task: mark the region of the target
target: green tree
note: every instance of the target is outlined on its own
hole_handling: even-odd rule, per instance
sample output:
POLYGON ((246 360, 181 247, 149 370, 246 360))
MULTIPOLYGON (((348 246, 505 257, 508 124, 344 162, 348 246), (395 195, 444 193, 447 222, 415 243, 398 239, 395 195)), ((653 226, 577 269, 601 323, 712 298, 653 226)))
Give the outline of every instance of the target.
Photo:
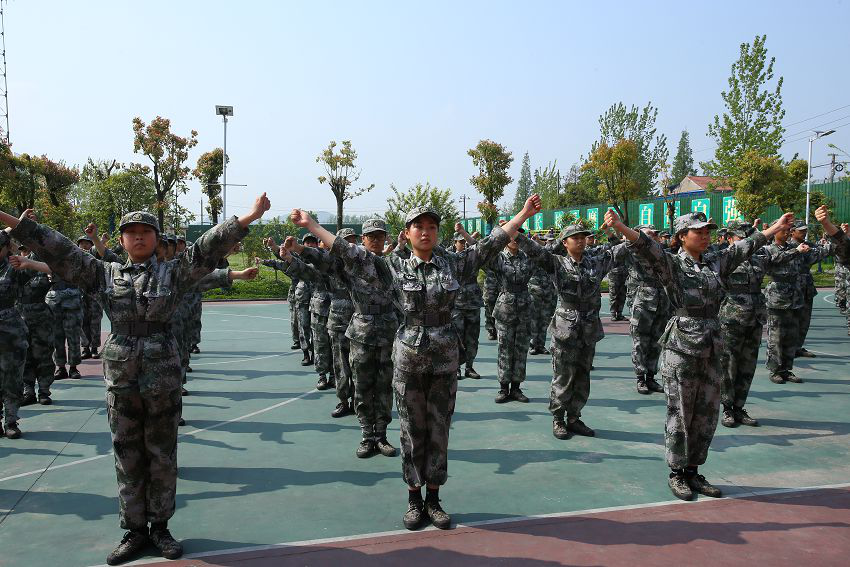
POLYGON ((223 159, 224 153, 221 148, 216 148, 208 152, 203 153, 199 158, 197 162, 196 167, 193 171, 193 175, 199 180, 202 192, 207 196, 208 202, 206 209, 211 219, 213 224, 218 224, 219 215, 222 209, 223 203, 221 196, 222 188, 220 183, 220 179, 223 173, 223 159))
POLYGON ((620 102, 610 107, 599 119, 600 131, 600 140, 592 145, 592 151, 603 143, 613 148, 621 139, 631 140, 635 144, 638 157, 632 175, 637 184, 637 196, 647 196, 655 189, 657 174, 656 164, 660 161, 667 161, 669 153, 667 148, 665 135, 656 135, 656 123, 658 111, 650 102, 641 109, 634 105, 628 108, 620 102))
POLYGON ((598 192, 598 188, 600 181, 591 170, 583 169, 581 165, 577 164, 573 164, 564 179, 563 188, 560 200, 558 207, 566 207, 594 203, 600 200, 598 192))
POLYGON ((555 163, 550 162, 545 168, 536 168, 534 174, 534 179, 531 192, 540 195, 543 209, 553 209, 561 206, 561 195, 560 191, 561 181, 560 174, 555 161, 555 163))
POLYGON ((665 188, 665 184, 678 184, 686 177, 692 175, 696 175, 691 147, 689 141, 689 134, 687 130, 683 130, 681 134, 673 164, 667 181, 660 184, 663 191, 665 188))
POLYGON ((590 156, 588 162, 583 166, 586 170, 591 171, 600 181, 599 188, 599 195, 602 200, 612 206, 625 224, 629 225, 628 208, 628 202, 643 195, 639 179, 641 175, 640 168, 640 160, 637 144, 631 139, 620 139, 613 147, 604 142, 597 146, 590 156))
POLYGON ((532 178, 529 155, 527 151, 523 157, 520 175, 514 200, 509 214, 514 215, 524 208, 525 202, 529 197, 532 184, 532 178))
MULTIPOLYGON (((191 169, 185 164, 189 156, 189 150, 197 145, 197 131, 191 130, 189 138, 179 136, 171 132, 170 120, 158 116, 147 126, 139 117, 135 117, 132 122, 134 137, 134 153, 140 153, 150 160, 151 166, 135 164, 136 170, 150 177, 153 182, 157 198, 156 209, 160 226, 165 229, 165 214, 172 199, 176 200, 178 194, 186 193, 188 189, 186 184, 191 174, 191 169)), ((173 218, 179 218, 178 214, 173 218)))
POLYGON ((318 177, 318 181, 322 184, 328 183, 336 200, 337 209, 336 216, 337 230, 342 229, 343 219, 343 205, 346 200, 352 199, 374 188, 374 184, 354 190, 351 186, 360 178, 361 172, 356 170, 355 164, 357 157, 357 153, 352 147, 349 140, 343 141, 339 152, 334 152, 337 145, 336 141, 331 141, 328 146, 315 160, 325 168, 325 174, 318 177))
MULTIPOLYGON (((803 213, 805 206, 805 192, 800 189, 806 178, 808 165, 805 160, 794 159, 786 164, 777 156, 772 155, 768 156, 751 149, 744 153, 735 166, 736 174, 729 180, 734 189, 738 208, 746 219, 754 219, 763 215, 772 204, 778 206, 782 212, 803 213)), ((811 191, 811 207, 816 207, 822 204, 829 204, 825 195, 819 191, 811 191)))
POLYGON ((457 209, 450 189, 441 189, 432 186, 428 183, 417 183, 405 192, 400 191, 393 185, 389 186, 394 194, 387 199, 387 210, 384 216, 391 238, 404 228, 404 222, 407 212, 416 207, 430 206, 442 216, 440 227, 440 241, 450 239, 454 231, 454 225, 459 219, 459 213, 457 209))
POLYGON ((727 90, 720 93, 726 109, 722 116, 716 115, 708 127, 708 136, 713 138, 717 146, 713 160, 700 165, 708 175, 724 178, 735 176, 737 165, 746 153, 753 150, 762 156, 777 156, 785 133, 781 123, 786 113, 782 107, 781 89, 784 81, 781 76, 773 84, 775 57, 767 61, 766 35, 756 36, 752 44, 741 43, 739 59, 732 64, 727 90))
POLYGON ((131 169, 114 172, 110 170, 108 176, 103 176, 104 170, 91 162, 83 168, 80 182, 75 190, 75 195, 78 200, 78 216, 77 231, 82 230, 89 222, 93 222, 103 231, 114 231, 120 218, 127 213, 141 210, 155 213, 157 200, 153 181, 147 176, 137 170, 131 169))
POLYGON ((514 180, 507 174, 513 159, 511 152, 507 151, 504 146, 490 140, 482 140, 473 148, 468 150, 468 155, 472 157, 473 163, 478 169, 478 174, 470 178, 470 182, 485 199, 477 205, 484 221, 491 224, 495 223, 499 215, 499 210, 497 203, 503 196, 505 187, 514 180))

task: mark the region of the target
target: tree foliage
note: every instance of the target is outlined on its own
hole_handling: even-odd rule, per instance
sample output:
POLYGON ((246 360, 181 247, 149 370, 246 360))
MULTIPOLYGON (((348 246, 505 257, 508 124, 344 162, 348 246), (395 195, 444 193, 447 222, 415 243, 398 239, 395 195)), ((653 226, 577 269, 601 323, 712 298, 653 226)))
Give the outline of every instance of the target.
POLYGON ((780 76, 773 85, 775 57, 767 58, 766 35, 756 36, 752 44, 741 43, 739 59, 732 64, 727 90, 720 93, 726 109, 722 116, 716 115, 708 127, 708 136, 712 137, 717 145, 714 160, 700 164, 708 175, 724 178, 735 176, 737 165, 748 151, 753 150, 762 156, 777 156, 782 143, 784 129, 781 123, 785 115, 782 105, 781 89, 784 79, 780 76))
POLYGON ((198 179, 201 184, 201 191, 207 196, 208 202, 206 209, 211 219, 213 224, 218 224, 223 202, 221 197, 222 187, 220 183, 220 179, 223 174, 223 159, 224 153, 222 148, 216 148, 212 150, 204 153, 199 158, 195 168, 192 173, 198 179))
POLYGON ((591 154, 587 162, 583 167, 594 174, 599 180, 599 197, 606 203, 611 204, 625 224, 629 225, 628 206, 629 201, 643 196, 639 179, 642 174, 640 170, 641 166, 637 143, 629 139, 621 139, 611 146, 604 142, 598 145, 591 154))
POLYGON ((675 185, 681 182, 686 176, 696 175, 696 170, 694 167, 694 162, 692 152, 689 141, 689 134, 687 130, 683 130, 679 141, 676 154, 673 160, 672 169, 669 173, 669 179, 664 182, 660 182, 662 192, 665 188, 665 184, 671 184, 675 185))
POLYGON ((599 199, 598 188, 600 181, 595 175, 592 170, 584 169, 580 164, 573 164, 563 180, 563 186, 558 207, 565 207, 596 203, 599 199))
MULTIPOLYGON (((191 175, 191 169, 185 164, 189 156, 189 150, 197 145, 197 132, 192 130, 189 137, 182 137, 171 132, 170 120, 158 116, 147 126, 139 117, 135 117, 132 122, 134 137, 134 153, 140 153, 148 158, 151 166, 136 164, 136 170, 150 177, 154 184, 157 200, 155 207, 161 227, 165 229, 165 214, 168 209, 172 193, 175 193, 174 198, 188 190, 186 183, 191 175)), ((179 214, 172 217, 176 220, 180 218, 179 214)))
MULTIPOLYGON (((782 212, 802 213, 805 208, 805 191, 800 189, 806 178, 808 165, 806 161, 797 159, 784 164, 778 156, 761 154, 752 149, 744 153, 735 166, 736 175, 729 179, 734 190, 738 208, 746 219, 754 219, 763 215, 772 204, 778 206, 782 212)), ((828 204, 826 196, 821 191, 811 191, 811 207, 815 208, 821 204, 828 204)))
POLYGON ((270 259, 272 254, 263 243, 265 239, 271 237, 279 244, 283 242, 287 236, 297 236, 298 232, 298 227, 287 218, 286 222, 281 222, 278 218, 274 218, 267 222, 260 221, 251 226, 248 235, 242 240, 242 251, 247 258, 252 259, 256 257, 264 259, 270 259))
POLYGON ((374 184, 356 189, 351 186, 360 179, 361 172, 356 170, 357 152, 353 149, 350 141, 344 140, 338 152, 334 150, 337 146, 337 141, 331 141, 326 149, 322 151, 316 159, 324 167, 325 173, 317 178, 320 183, 329 185, 336 200, 337 208, 336 214, 337 224, 337 230, 342 229, 343 205, 346 200, 352 199, 374 188, 374 184))
POLYGON ((477 205, 484 220, 491 224, 495 223, 499 215, 499 209, 497 203, 503 196, 505 187, 514 180, 507 174, 513 159, 512 154, 502 145, 490 140, 480 140, 475 148, 469 149, 467 153, 472 158, 474 166, 478 168, 478 174, 470 178, 470 182, 485 199, 477 205))
POLYGON ((534 172, 534 178, 532 188, 532 193, 537 194, 541 197, 542 209, 553 209, 562 206, 561 195, 560 191, 561 187, 561 178, 556 162, 551 162, 543 168, 536 168, 534 172))
POLYGON ((136 170, 120 170, 105 177, 100 176, 103 170, 99 170, 95 164, 89 163, 83 169, 80 182, 75 190, 75 197, 78 202, 78 215, 77 230, 82 230, 89 222, 93 222, 103 231, 114 231, 121 217, 127 213, 141 210, 155 213, 157 200, 153 182, 150 178, 136 170))
POLYGON ((418 183, 402 193, 393 185, 389 186, 394 194, 387 199, 387 210, 384 216, 391 238, 404 228, 404 222, 407 212, 416 207, 430 206, 442 216, 440 227, 440 241, 450 239, 454 231, 454 226, 460 216, 456 206, 450 189, 440 189, 427 183, 418 183))
POLYGON ((509 214, 514 215, 520 211, 524 206, 530 194, 532 183, 532 177, 529 154, 526 152, 523 157, 520 175, 515 196, 509 214))

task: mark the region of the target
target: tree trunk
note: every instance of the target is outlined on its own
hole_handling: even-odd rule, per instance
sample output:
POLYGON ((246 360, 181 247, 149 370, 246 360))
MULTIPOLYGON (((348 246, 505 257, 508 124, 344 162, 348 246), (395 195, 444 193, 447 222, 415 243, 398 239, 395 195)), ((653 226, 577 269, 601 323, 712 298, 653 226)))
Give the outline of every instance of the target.
POLYGON ((343 211, 344 195, 336 195, 337 205, 337 232, 343 228, 343 211))

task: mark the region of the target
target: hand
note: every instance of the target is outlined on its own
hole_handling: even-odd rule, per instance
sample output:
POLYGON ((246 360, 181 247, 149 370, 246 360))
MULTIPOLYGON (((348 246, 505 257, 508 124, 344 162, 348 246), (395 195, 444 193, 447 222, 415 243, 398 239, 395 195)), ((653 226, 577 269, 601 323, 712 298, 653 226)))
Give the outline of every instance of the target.
POLYGON ((303 228, 310 229, 312 225, 316 222, 306 211, 299 209, 293 209, 290 218, 296 226, 303 228))
POLYGON ((268 237, 263 241, 265 246, 270 249, 272 249, 277 246, 277 245, 275 241, 272 237, 268 237))
POLYGON ((101 236, 101 241, 104 246, 105 246, 110 239, 110 238, 109 234, 105 232, 101 236))
POLYGON ((499 226, 502 226, 507 223, 507 220, 503 219, 500 219, 498 222, 499 226))
POLYGON ((801 244, 797 246, 796 250, 801 253, 805 253, 810 251, 810 247, 806 244, 805 243, 801 243, 801 244))
POLYGON ((773 224, 779 228, 776 230, 790 229, 792 225, 794 220, 794 216, 792 212, 789 212, 782 215, 782 216, 773 224))
POLYGON ((475 231, 471 236, 472 238, 476 240, 480 239, 481 234, 477 231, 475 231))
POLYGON ((254 257, 254 262, 255 266, 259 266, 261 259, 258 257, 254 257))
POLYGON ((526 201, 522 211, 523 215, 526 219, 541 211, 542 203, 540 198, 538 194, 532 194, 526 201))
POLYGON ((456 222, 458 223, 455 223, 454 228, 455 232, 460 232, 463 230, 463 226, 460 222, 456 222))
POLYGON ((264 213, 269 210, 271 205, 266 193, 264 193, 256 198, 252 211, 251 215, 255 217, 255 220, 263 216, 264 213))
POLYGON ((22 220, 27 219, 37 222, 36 216, 34 210, 30 208, 27 208, 20 216, 18 221, 22 220))
POLYGON ((256 278, 259 273, 259 269, 256 267, 251 267, 242 271, 241 275, 241 279, 246 280, 252 280, 256 278))
POLYGON ((846 234, 850 234, 850 224, 846 223, 842 223, 840 227, 842 231, 846 234))
POLYGON ((281 254, 285 250, 288 252, 293 249, 296 243, 296 240, 294 236, 287 236, 284 242, 281 246, 281 254))
POLYGON ((27 269, 28 264, 29 260, 25 257, 17 255, 10 255, 9 258, 9 262, 12 267, 17 270, 27 269))
POLYGON ((401 248, 405 247, 408 241, 404 230, 401 230, 398 235, 397 240, 398 247, 401 248))
POLYGON ((752 226, 756 228, 762 224, 762 222, 760 218, 756 218, 753 222, 752 226))
POLYGON ((93 223, 89 223, 85 229, 84 230, 85 234, 91 238, 93 239, 98 237, 96 236, 98 235, 97 226, 93 223))
POLYGON ((603 227, 610 228, 617 230, 622 224, 619 215, 613 209, 609 209, 604 216, 604 220, 603 227))

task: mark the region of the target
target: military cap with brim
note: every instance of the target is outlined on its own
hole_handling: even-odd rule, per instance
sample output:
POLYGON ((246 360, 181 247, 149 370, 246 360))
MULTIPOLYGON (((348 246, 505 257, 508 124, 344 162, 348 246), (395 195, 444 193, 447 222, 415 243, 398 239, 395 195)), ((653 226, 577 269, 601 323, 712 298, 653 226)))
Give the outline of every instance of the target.
POLYGON ((798 219, 800 220, 795 220, 792 225, 792 230, 797 231, 808 231, 808 227, 805 221, 806 220, 798 219))
POLYGON ((656 233, 658 232, 655 226, 651 224, 643 224, 635 227, 635 230, 641 230, 646 229, 656 233))
POLYGON ((454 241, 465 241, 465 240, 464 236, 457 232, 455 232, 453 238, 454 241))
POLYGON ((177 235, 176 240, 179 242, 187 242, 185 236, 181 235, 177 235))
POLYGON ((675 219, 674 224, 675 234, 691 229, 698 229, 702 228, 717 229, 717 225, 714 223, 708 222, 704 213, 702 212, 692 212, 681 215, 675 219))
POLYGON ((302 244, 308 241, 308 240, 312 240, 318 242, 318 238, 314 235, 311 233, 306 233, 302 238, 302 244))
POLYGON ((724 227, 722 227, 717 230, 718 235, 725 235, 728 231, 728 229, 724 227))
POLYGON ((119 231, 123 231, 128 226, 132 224, 142 224, 150 226, 160 233, 160 229, 157 218, 151 213, 143 211, 135 211, 137 212, 126 213, 121 219, 119 223, 119 231))
POLYGON ((588 236, 593 232, 577 224, 573 224, 569 225, 562 230, 558 238, 559 241, 562 241, 572 236, 583 234, 583 235, 588 236))
POLYGON ((417 207, 410 210, 405 217, 405 226, 407 226, 419 217, 425 215, 432 216, 438 225, 441 221, 441 217, 432 207, 417 207))
POLYGON ((171 234, 167 234, 166 237, 169 242, 177 243, 177 239, 175 235, 171 234))
POLYGON ((336 236, 343 238, 354 237, 358 236, 357 235, 356 233, 353 229, 349 228, 344 228, 338 231, 337 230, 336 236))
POLYGON ((737 236, 741 238, 746 238, 754 232, 753 224, 737 220, 732 220, 727 226, 727 233, 737 236))
POLYGON ((93 244, 93 240, 87 235, 83 235, 79 237, 76 242, 78 244, 83 241, 85 241, 89 242, 93 244))
POLYGON ((388 233, 387 229, 386 224, 384 220, 379 218, 367 219, 362 225, 361 230, 362 236, 374 232, 381 232, 388 233))

